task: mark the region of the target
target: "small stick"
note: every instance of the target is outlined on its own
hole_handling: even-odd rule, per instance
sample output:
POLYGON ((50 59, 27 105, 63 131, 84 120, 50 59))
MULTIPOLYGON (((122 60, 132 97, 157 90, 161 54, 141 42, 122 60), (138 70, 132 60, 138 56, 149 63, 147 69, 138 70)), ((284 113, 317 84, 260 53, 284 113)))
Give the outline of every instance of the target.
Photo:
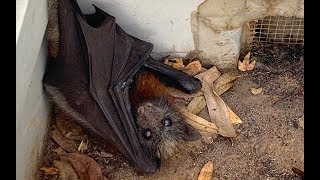
POLYGON ((291 169, 294 173, 298 175, 303 179, 304 179, 304 171, 301 170, 294 167, 291 168, 293 169, 291 169))

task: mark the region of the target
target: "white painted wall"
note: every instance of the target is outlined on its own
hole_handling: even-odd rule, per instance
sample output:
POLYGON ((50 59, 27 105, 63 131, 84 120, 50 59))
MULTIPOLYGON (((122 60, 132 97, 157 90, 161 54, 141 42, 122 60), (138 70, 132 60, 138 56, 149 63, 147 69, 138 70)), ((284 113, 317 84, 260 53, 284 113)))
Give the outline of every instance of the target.
POLYGON ((128 33, 136 37, 154 44, 154 53, 159 53, 162 55, 173 53, 177 53, 183 55, 187 52, 194 49, 193 37, 191 31, 190 19, 192 11, 196 10, 197 6, 205 0, 202 0, 149 0, 91 0, 94 4, 108 13, 116 17, 117 23, 128 33))
POLYGON ((16 100, 16 180, 34 179, 41 152, 43 143, 43 139, 47 129, 47 125, 49 112, 48 104, 42 90, 42 78, 44 73, 46 61, 46 45, 43 39, 45 29, 47 22, 47 1, 39 0, 17 0, 16 15, 16 100))

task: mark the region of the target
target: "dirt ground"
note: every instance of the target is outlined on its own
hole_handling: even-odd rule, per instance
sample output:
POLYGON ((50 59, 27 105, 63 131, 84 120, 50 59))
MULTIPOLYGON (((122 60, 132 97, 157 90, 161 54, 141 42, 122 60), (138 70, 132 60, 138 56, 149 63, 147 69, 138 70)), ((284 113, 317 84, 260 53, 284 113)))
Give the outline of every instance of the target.
MULTIPOLYGON (((138 174, 122 156, 118 154, 113 154, 106 158, 101 157, 95 153, 104 149, 96 143, 91 141, 88 148, 84 153, 94 158, 101 165, 103 174, 109 179, 125 179, 129 180, 144 179, 157 179, 161 180, 172 179, 197 179, 199 173, 203 165, 208 161, 212 161, 214 165, 214 171, 213 176, 220 180, 241 179, 294 179, 302 179, 290 169, 293 167, 304 170, 304 135, 303 124, 299 120, 304 114, 304 58, 299 58, 289 59, 287 57, 274 61, 258 61, 257 67, 254 71, 242 72, 244 76, 235 81, 234 86, 221 96, 229 106, 241 119, 243 123, 235 126, 238 136, 232 140, 216 135, 211 143, 200 141, 202 140, 183 144, 183 150, 167 161, 164 161, 159 171, 151 175, 138 174), (251 87, 260 87, 264 90, 259 95, 253 95, 250 91, 251 87)), ((43 166, 52 166, 52 159, 58 159, 59 157, 50 151, 59 146, 48 136, 45 145, 43 157, 43 166)), ((40 179, 58 179, 58 177, 44 176, 41 171, 39 174, 40 179)))

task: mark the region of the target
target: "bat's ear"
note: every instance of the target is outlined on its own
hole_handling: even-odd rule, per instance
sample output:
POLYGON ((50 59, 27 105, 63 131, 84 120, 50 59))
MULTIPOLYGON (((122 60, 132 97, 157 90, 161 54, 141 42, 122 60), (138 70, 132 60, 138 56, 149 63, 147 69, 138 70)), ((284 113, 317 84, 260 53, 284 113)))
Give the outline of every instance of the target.
POLYGON ((186 123, 183 123, 186 125, 184 125, 185 127, 182 133, 181 134, 181 138, 186 141, 194 141, 198 140, 202 137, 200 133, 194 128, 190 125, 186 123))

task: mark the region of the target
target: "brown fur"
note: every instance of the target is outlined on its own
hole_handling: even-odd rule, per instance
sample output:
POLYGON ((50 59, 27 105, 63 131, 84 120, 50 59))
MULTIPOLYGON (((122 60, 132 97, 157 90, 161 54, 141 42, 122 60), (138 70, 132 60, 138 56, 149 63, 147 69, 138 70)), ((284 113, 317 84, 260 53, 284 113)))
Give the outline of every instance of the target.
POLYGON ((138 75, 137 80, 135 86, 137 88, 133 88, 133 90, 130 95, 131 103, 132 101, 133 106, 136 106, 141 103, 147 101, 151 101, 160 97, 164 98, 168 101, 171 100, 167 94, 166 96, 166 88, 165 84, 160 81, 158 77, 157 77, 153 74, 149 72, 143 72, 138 75))
POLYGON ((59 50, 59 34, 58 7, 58 0, 48 0, 48 17, 49 17, 47 26, 45 34, 45 36, 48 42, 48 53, 49 57, 54 58, 56 58, 59 50))

